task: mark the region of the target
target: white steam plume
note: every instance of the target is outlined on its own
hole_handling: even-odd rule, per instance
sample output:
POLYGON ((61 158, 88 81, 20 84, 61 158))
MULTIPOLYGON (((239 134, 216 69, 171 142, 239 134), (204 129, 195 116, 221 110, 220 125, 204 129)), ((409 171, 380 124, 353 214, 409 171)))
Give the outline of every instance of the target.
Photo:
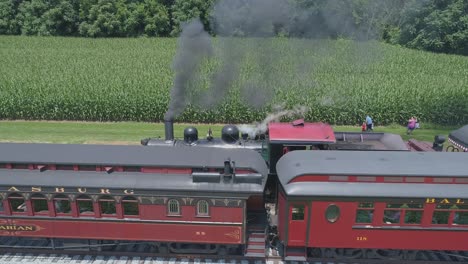
POLYGON ((307 107, 303 106, 296 106, 292 109, 286 110, 279 106, 275 111, 276 112, 271 113, 261 122, 250 125, 243 124, 238 126, 239 129, 242 134, 248 134, 250 138, 255 138, 255 136, 260 135, 266 133, 268 126, 269 122, 279 122, 281 117, 292 117, 297 116, 304 117, 307 111, 307 107))

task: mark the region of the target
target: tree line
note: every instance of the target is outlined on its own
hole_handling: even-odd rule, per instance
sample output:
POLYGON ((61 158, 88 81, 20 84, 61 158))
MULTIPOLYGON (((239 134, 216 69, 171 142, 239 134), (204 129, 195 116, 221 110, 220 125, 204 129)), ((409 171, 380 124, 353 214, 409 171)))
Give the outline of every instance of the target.
MULTIPOLYGON (((468 1, 464 0, 297 0, 284 0, 293 2, 297 7, 290 17, 290 21, 270 26, 278 28, 277 35, 285 37, 335 38, 344 37, 374 39, 418 49, 439 52, 468 55, 468 1), (316 29, 327 28, 327 30, 304 30, 304 28, 312 24, 316 29), (295 22, 298 26, 290 27, 295 22)), ((213 25, 211 12, 217 0, 0 0, 0 35, 65 36, 94 37, 177 37, 184 22, 196 17, 200 18, 207 31, 214 35, 213 28, 220 25, 213 25)), ((240 0, 248 10, 249 0, 240 0)), ((234 33, 239 36, 243 36, 241 27, 234 33)))

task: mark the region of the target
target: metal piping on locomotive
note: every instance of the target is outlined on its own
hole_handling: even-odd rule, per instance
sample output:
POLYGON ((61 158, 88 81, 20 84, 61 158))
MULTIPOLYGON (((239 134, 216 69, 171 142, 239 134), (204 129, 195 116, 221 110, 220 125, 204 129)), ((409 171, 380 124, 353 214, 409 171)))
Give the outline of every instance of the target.
POLYGON ((174 139, 174 135, 173 120, 171 119, 166 119, 168 120, 164 120, 165 132, 165 140, 168 141, 173 141, 174 139))
POLYGON ((265 147, 265 142, 264 144, 265 136, 253 139, 248 138, 248 136, 244 135, 240 136, 240 132, 238 127, 234 125, 227 125, 222 128, 221 133, 221 138, 214 138, 210 128, 207 134, 206 138, 200 138, 197 129, 191 126, 185 128, 184 131, 183 140, 177 139, 174 137, 173 120, 164 120, 165 130, 165 140, 158 138, 146 138, 141 140, 141 144, 145 146, 197 146, 204 147, 227 148, 245 148, 260 151, 265 147))

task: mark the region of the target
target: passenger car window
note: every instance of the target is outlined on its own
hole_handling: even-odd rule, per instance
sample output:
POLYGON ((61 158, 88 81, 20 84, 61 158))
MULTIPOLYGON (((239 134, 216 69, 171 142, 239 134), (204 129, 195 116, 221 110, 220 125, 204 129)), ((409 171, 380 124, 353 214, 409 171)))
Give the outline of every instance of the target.
POLYGON ((168 201, 168 214, 171 215, 180 215, 180 211, 179 202, 177 201, 178 200, 172 199, 168 201))
POLYGON ((451 206, 447 204, 437 204, 433 214, 432 220, 432 224, 441 225, 447 225, 449 220, 450 214, 450 208, 451 206))
POLYGON ((419 203, 409 203, 404 205, 406 205, 405 209, 405 216, 404 223, 407 224, 421 224, 421 223, 423 216, 423 204, 419 203))
POLYGON ((403 204, 392 204, 390 203, 386 205, 386 209, 384 210, 383 223, 386 224, 396 224, 400 223, 400 220, 403 204))
POLYGON ((110 196, 103 196, 99 199, 99 203, 101 214, 106 215, 116 215, 116 206, 114 198, 110 196))
POLYGON ((339 219, 340 215, 340 210, 338 206, 334 204, 332 204, 328 206, 325 213, 325 216, 328 222, 333 223, 334 223, 339 219))
POLYGON ((292 209, 292 220, 304 220, 304 205, 294 205, 294 207, 292 209))
POLYGON ((70 200, 64 195, 57 195, 56 197, 55 195, 54 202, 55 212, 57 213, 70 214, 71 212, 71 207, 70 200))
POLYGON ((48 212, 48 205, 47 200, 44 195, 40 194, 34 194, 31 198, 32 202, 33 212, 36 213, 44 213, 48 212))
POLYGON ((85 195, 82 195, 77 198, 77 203, 78 209, 80 214, 90 215, 94 215, 93 203, 90 197, 85 195))
POLYGON ((454 210, 453 225, 468 225, 468 205, 454 205, 450 208, 453 210, 454 210))
POLYGON ((373 219, 374 211, 374 204, 372 203, 360 203, 359 202, 358 207, 356 214, 356 223, 372 223, 373 219))
POLYGON ((123 214, 126 215, 139 215, 139 206, 138 201, 137 199, 133 197, 127 196, 122 199, 123 210, 123 214))
POLYGON ((26 212, 27 209, 26 206, 25 200, 23 196, 19 194, 15 193, 9 195, 8 199, 11 210, 14 213, 19 213, 26 212))
POLYGON ((208 216, 209 214, 209 207, 208 202, 204 200, 201 200, 197 202, 197 215, 200 216, 208 216))

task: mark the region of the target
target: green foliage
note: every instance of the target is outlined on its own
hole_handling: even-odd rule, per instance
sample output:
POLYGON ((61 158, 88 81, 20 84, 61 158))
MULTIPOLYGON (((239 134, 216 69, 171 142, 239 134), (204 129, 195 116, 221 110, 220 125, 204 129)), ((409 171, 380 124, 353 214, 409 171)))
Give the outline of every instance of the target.
POLYGON ((45 29, 44 24, 45 26, 44 20, 42 16, 47 11, 49 7, 47 3, 43 0, 32 0, 30 1, 26 1, 22 2, 19 6, 18 14, 16 18, 18 22, 21 27, 21 33, 24 35, 48 35, 48 33, 45 29))
POLYGON ((410 47, 438 52, 462 54, 468 55, 468 2, 464 0, 431 0, 424 3, 412 0, 405 10, 403 17, 404 18, 399 39, 399 42, 410 47))
POLYGON ((20 34, 20 26, 18 22, 15 17, 18 11, 18 5, 17 1, 13 0, 0 0, 0 34, 11 35, 16 35, 20 34))
MULTIPOLYGON (((219 18, 214 25, 216 14, 211 13, 217 0, 0 0, 0 35, 76 36, 93 37, 136 37, 140 36, 159 37, 178 36, 184 23, 194 18, 200 18, 206 30, 212 35, 219 34, 225 36, 247 36, 247 28, 270 32, 281 37, 331 38, 347 38, 363 40, 374 39, 418 49, 447 53, 468 55, 468 2, 464 0, 286 0, 293 8, 282 11, 288 14, 286 19, 272 23, 271 18, 259 19, 259 14, 253 13, 251 5, 256 5, 255 1, 242 1, 221 15, 223 19, 232 16, 228 21, 219 18), (223 33, 222 28, 234 26, 231 33, 223 33)), ((267 12, 275 12, 266 8, 267 12)))
POLYGON ((131 35, 138 36, 142 35, 151 36, 167 36, 170 30, 170 22, 169 13, 166 7, 158 2, 154 0, 146 0, 141 3, 133 3, 129 5, 129 16, 125 22, 127 35, 131 35))
POLYGON ((71 2, 67 1, 61 1, 59 4, 46 11, 43 15, 42 18, 44 22, 43 27, 44 27, 43 32, 46 32, 47 35, 52 35, 56 36, 61 35, 74 35, 77 30, 78 15, 71 2))
POLYGON ((171 36, 178 36, 181 31, 181 27, 183 23, 192 19, 193 18, 199 18, 204 25, 206 30, 210 31, 209 15, 212 6, 215 1, 213 0, 175 0, 172 9, 172 16, 173 28, 171 32, 171 36))
MULTIPOLYGON (((262 120, 273 106, 282 104, 289 109, 300 104, 308 107, 307 120, 322 121, 335 124, 359 125, 367 113, 371 115, 378 126, 388 124, 404 125, 409 117, 415 115, 424 124, 428 123, 454 125, 468 123, 468 58, 454 55, 433 54, 377 43, 357 43, 345 40, 331 41, 314 41, 299 39, 279 39, 270 39, 264 44, 258 40, 252 43, 272 48, 279 57, 269 58, 268 64, 259 64, 256 53, 249 53, 241 63, 240 78, 233 83, 232 89, 215 109, 204 110, 192 105, 178 118, 178 122, 229 123, 244 123, 262 120), (257 80, 254 84, 260 87, 252 97, 260 99, 264 92, 274 93, 272 99, 262 108, 250 108, 240 97, 242 86, 252 80, 257 80)), ((176 48, 176 39, 96 39, 48 37, 12 37, 0 36, 0 119, 115 121, 161 121, 167 109, 173 80, 171 64, 176 48)), ((213 69, 209 66, 201 68, 200 80, 209 79, 213 69)), ((239 39, 239 45, 247 45, 248 39, 239 39)))

